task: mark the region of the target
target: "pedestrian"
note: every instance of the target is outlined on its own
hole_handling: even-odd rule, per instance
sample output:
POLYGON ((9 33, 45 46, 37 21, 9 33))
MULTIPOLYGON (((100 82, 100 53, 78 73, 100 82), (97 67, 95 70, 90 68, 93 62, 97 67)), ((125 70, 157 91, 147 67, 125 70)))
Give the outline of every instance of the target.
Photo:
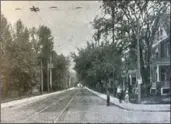
POLYGON ((110 106, 110 94, 108 90, 107 91, 107 106, 110 106))
POLYGON ((119 100, 120 104, 121 102, 122 96, 121 89, 119 86, 117 89, 117 93, 119 100))
POLYGON ((129 102, 129 98, 128 89, 126 92, 125 98, 125 102, 128 103, 129 102))
POLYGON ((121 89, 121 92, 119 94, 119 102, 122 103, 123 91, 121 89))

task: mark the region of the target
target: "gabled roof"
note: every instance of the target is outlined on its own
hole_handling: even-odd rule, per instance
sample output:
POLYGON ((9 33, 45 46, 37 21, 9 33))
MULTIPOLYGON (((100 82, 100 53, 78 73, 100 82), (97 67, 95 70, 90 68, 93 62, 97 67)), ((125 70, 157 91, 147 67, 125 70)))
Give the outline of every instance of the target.
POLYGON ((158 45, 162 42, 167 40, 170 39, 170 35, 168 38, 168 36, 158 41, 152 45, 153 48, 158 45))

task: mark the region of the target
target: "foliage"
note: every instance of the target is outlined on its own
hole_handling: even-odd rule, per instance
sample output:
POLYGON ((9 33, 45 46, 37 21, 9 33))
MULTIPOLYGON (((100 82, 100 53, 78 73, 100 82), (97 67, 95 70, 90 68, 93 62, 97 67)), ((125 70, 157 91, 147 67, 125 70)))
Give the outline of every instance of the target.
MULTIPOLYGON (((136 69, 136 59, 137 49, 136 51, 137 43, 137 35, 139 35, 140 41, 140 58, 141 70, 143 81, 145 85, 149 84, 150 68, 150 64, 151 50, 153 42, 155 39, 155 35, 158 30, 159 26, 164 26, 169 25, 168 16, 170 11, 169 8, 169 2, 165 1, 146 1, 148 0, 143 1, 139 0, 135 1, 113 1, 107 0, 109 1, 103 1, 102 4, 103 14, 106 15, 111 15, 110 18, 106 19, 105 16, 101 17, 95 19, 93 23, 94 28, 98 30, 98 32, 96 32, 94 37, 101 37, 105 35, 106 35, 106 31, 115 38, 114 41, 117 45, 117 48, 121 50, 123 55, 126 59, 127 60, 126 65, 127 70, 130 69, 136 69), (103 30, 106 29, 108 30, 103 30)), ((164 28, 168 31, 170 29, 168 28, 164 28)))
POLYGON ((94 43, 88 43, 86 49, 80 49, 78 55, 74 55, 74 59, 76 63, 75 68, 78 74, 80 79, 85 81, 87 83, 94 83, 94 85, 98 83, 98 79, 105 79, 105 80, 109 79, 108 75, 111 75, 111 68, 114 67, 114 70, 117 70, 114 77, 119 80, 122 74, 126 72, 130 69, 136 69, 137 49, 137 36, 139 36, 140 44, 140 58, 141 72, 145 88, 148 88, 150 74, 150 66, 151 50, 154 39, 155 41, 155 36, 160 26, 164 26, 168 33, 169 28, 164 24, 169 25, 168 16, 170 12, 169 5, 171 4, 167 1, 150 1, 146 0, 142 1, 141 0, 125 1, 126 0, 119 1, 103 0, 101 5, 102 11, 101 15, 95 17, 94 21, 91 23, 96 31, 93 37, 96 42, 94 43), (123 69, 120 58, 125 57, 124 67, 123 69))
POLYGON ((21 20, 17 21, 14 26, 12 26, 8 23, 6 18, 2 15, 1 18, 1 26, 2 24, 1 31, 0 50, 1 54, 0 59, 0 63, 2 83, 2 88, 1 86, 3 96, 6 97, 13 95, 15 93, 20 96, 25 95, 32 92, 34 88, 40 88, 40 63, 42 60, 43 64, 44 81, 44 89, 47 90, 47 74, 47 60, 48 62, 51 55, 52 57, 52 62, 54 63, 53 76, 53 84, 54 90, 58 90, 59 88, 54 84, 59 83, 66 83, 66 74, 68 74, 69 68, 69 62, 68 58, 62 55, 57 55, 57 54, 53 49, 53 36, 51 35, 51 31, 48 27, 44 26, 41 26, 37 29, 34 27, 30 29, 24 26, 21 20), (65 82, 63 81, 61 80, 65 80, 65 82))
MULTIPOLYGON (((87 47, 84 49, 79 49, 78 55, 74 54, 72 54, 75 64, 76 62, 75 68, 79 80, 83 81, 85 84, 93 87, 96 86, 97 83, 107 82, 108 80, 108 78, 112 78, 114 73, 115 76, 118 73, 120 73, 120 66, 115 66, 118 65, 120 62, 121 64, 121 59, 120 55, 114 45, 115 44, 104 43, 102 42, 100 46, 97 46, 93 43, 91 43, 87 42, 87 47)), ((118 76, 117 78, 119 78, 118 76)))

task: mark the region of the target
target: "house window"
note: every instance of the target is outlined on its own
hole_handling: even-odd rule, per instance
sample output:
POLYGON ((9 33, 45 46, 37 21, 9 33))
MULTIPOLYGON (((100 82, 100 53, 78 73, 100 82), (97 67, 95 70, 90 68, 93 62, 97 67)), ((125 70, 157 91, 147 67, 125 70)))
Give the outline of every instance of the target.
POLYGON ((163 42, 160 44, 161 48, 160 46, 161 53, 160 51, 161 55, 161 58, 166 58, 167 56, 167 48, 166 44, 167 46, 166 42, 163 42))
POLYGON ((156 76, 155 78, 156 74, 155 76, 156 72, 155 74, 156 70, 154 67, 151 69, 152 73, 151 71, 152 77, 152 82, 155 82, 156 80, 156 76))
POLYGON ((169 73, 170 75, 169 70, 169 66, 161 66, 160 71, 160 77, 161 81, 169 81, 169 73))
POLYGON ((157 35, 158 33, 157 37, 159 38, 160 36, 160 32, 158 30, 157 35))
POLYGON ((163 33, 163 30, 162 29, 160 31, 162 37, 163 33))
POLYGON ((155 79, 157 82, 157 71, 155 74, 155 79))
POLYGON ((156 52, 156 59, 158 59, 158 52, 156 52))
POLYGON ((160 80, 162 81, 165 81, 165 72, 164 68, 161 68, 160 72, 161 76, 160 74, 161 78, 160 80))
POLYGON ((168 41, 167 46, 167 57, 170 57, 170 53, 171 55, 170 50, 170 43, 168 41))

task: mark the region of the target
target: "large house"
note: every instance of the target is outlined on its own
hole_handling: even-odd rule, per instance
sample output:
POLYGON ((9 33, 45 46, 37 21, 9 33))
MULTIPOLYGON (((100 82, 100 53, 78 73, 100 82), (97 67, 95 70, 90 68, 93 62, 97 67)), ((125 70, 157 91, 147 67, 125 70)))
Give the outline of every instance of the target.
POLYGON ((150 89, 151 94, 166 95, 170 93, 170 59, 170 38, 167 34, 163 28, 159 28, 159 30, 158 30, 154 41, 152 47, 152 53, 150 69, 151 77, 151 81, 152 85, 151 90, 150 89))
MULTIPOLYGON (((151 54, 152 52, 151 59, 150 71, 151 83, 151 88, 150 90, 151 94, 156 95, 166 95, 170 93, 170 74, 171 76, 170 67, 170 58, 171 54, 170 49, 170 38, 165 31, 164 28, 159 28, 159 29, 156 34, 155 39, 153 42, 152 49, 151 54)), ((130 85, 132 94, 133 93, 136 93, 136 89, 135 91, 133 90, 138 88, 137 87, 136 70, 129 70, 128 73, 128 81, 130 85)))

